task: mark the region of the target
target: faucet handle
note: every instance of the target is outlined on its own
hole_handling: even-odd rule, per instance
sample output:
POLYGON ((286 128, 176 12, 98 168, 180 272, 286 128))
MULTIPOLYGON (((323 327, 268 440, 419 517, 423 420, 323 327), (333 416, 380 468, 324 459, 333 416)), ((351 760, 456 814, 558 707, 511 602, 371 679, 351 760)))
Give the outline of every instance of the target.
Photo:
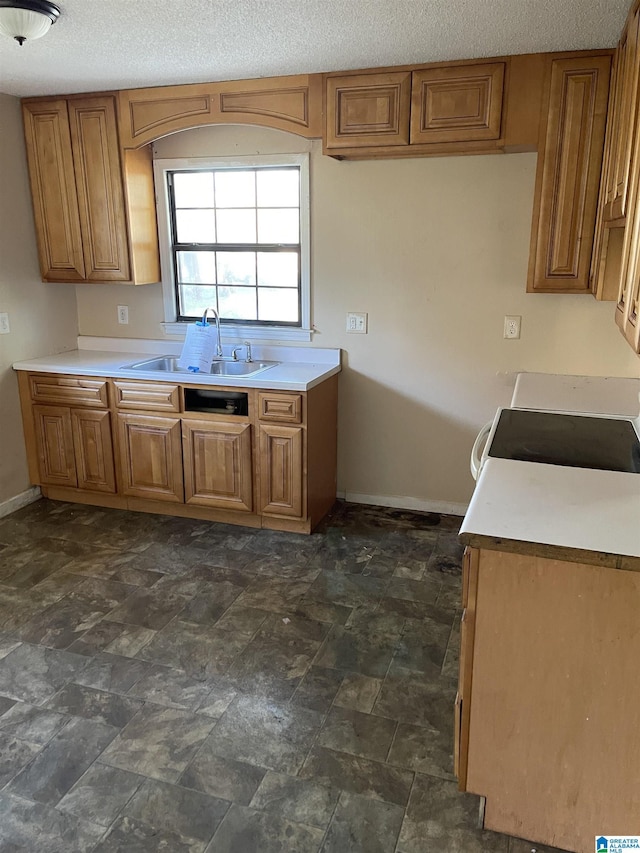
POLYGON ((243 343, 246 348, 246 362, 250 364, 253 360, 252 356, 251 343, 248 341, 244 341, 243 343))

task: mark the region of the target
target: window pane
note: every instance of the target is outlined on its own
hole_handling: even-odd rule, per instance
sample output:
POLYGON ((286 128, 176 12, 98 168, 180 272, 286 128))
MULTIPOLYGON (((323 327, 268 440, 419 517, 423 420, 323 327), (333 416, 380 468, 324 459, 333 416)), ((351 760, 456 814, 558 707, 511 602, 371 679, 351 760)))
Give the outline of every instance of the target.
POLYGON ((297 322, 299 318, 298 311, 298 294, 297 290, 277 288, 271 289, 263 288, 259 288, 258 292, 259 320, 268 321, 297 322))
POLYGON ((215 252, 186 252, 178 252, 178 277, 180 282, 189 284, 193 283, 197 284, 202 283, 215 283, 215 252))
POLYGON ((215 177, 216 207, 255 207, 255 171, 216 171, 215 177))
POLYGON ((179 285, 178 289, 180 304, 180 315, 201 319, 206 308, 216 306, 216 286, 179 285))
POLYGON ((215 215, 214 211, 209 209, 191 210, 176 210, 177 239, 179 243, 215 243, 215 215))
POLYGON ((256 292, 255 288, 242 287, 233 287, 219 286, 219 295, 220 315, 221 319, 252 320, 256 320, 256 292))
POLYGON ((259 207, 297 207, 299 203, 299 169, 265 169, 257 172, 257 203, 259 207))
POLYGON ((251 252, 217 252, 218 273, 218 277, 217 281, 221 284, 238 284, 255 286, 255 266, 256 262, 255 253, 251 252))
POLYGON ((254 209, 248 210, 223 210, 217 209, 217 215, 218 237, 218 243, 256 243, 256 218, 254 209))
POLYGON ((209 172, 185 172, 183 173, 174 173, 173 178, 176 207, 213 207, 214 203, 213 186, 213 174, 209 172))
POLYGON ((289 287, 298 288, 298 254, 294 252, 259 252, 257 256, 258 270, 258 286, 289 287))
POLYGON ((270 209, 258 209, 258 243, 293 244, 299 242, 299 209, 270 209))

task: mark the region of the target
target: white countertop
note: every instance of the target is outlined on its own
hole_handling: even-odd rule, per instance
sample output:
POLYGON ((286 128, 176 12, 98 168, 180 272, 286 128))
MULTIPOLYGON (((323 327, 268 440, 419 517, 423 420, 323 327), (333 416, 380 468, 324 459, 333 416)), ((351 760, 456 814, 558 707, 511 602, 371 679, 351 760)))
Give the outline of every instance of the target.
MULTIPOLYGON (((132 346, 128 351, 113 349, 98 350, 81 348, 55 355, 18 362, 12 366, 16 370, 88 376, 100 376, 124 379, 152 380, 166 382, 171 381, 186 384, 200 384, 209 386, 307 391, 341 370, 339 349, 331 349, 261 346, 253 346, 253 361, 272 360, 281 362, 253 376, 222 376, 184 371, 170 373, 127 369, 127 365, 148 359, 156 355, 178 355, 182 346, 173 342, 120 340, 120 346, 132 346)), ((104 345, 114 347, 113 339, 104 339, 104 345)), ((79 339, 80 345, 86 344, 86 340, 79 339)), ((99 339, 90 340, 99 344, 99 339)))
MULTIPOLYGON (((640 558, 640 474, 565 467, 489 457, 484 463, 459 534, 539 544, 599 553, 640 558)), ((587 377, 563 377, 541 374, 519 374, 511 406, 552 411, 591 413, 602 415, 637 417, 640 380, 587 377)))
POLYGON ((560 375, 535 373, 520 373, 517 377, 511 404, 514 408, 626 416, 634 418, 640 416, 640 379, 612 377, 599 377, 560 375))
POLYGON ((460 532, 505 539, 611 554, 640 557, 640 474, 573 468, 489 457, 484 464, 460 532))

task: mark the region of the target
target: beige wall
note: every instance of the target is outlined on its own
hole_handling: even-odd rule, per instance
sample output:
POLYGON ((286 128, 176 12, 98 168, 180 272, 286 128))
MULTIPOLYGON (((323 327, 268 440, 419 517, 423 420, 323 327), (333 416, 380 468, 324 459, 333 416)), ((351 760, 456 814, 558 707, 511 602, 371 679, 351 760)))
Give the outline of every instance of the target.
MULTIPOLYGON (((320 145, 275 131, 252 128, 207 128, 169 136, 155 145, 158 158, 311 150, 312 298, 314 345, 343 348, 345 368, 340 378, 339 489, 360 500, 365 496, 401 506, 461 505, 469 499, 473 485, 468 469, 469 452, 477 431, 510 396, 516 371, 535 371, 600 375, 640 376, 640 360, 631 353, 614 324, 612 304, 599 304, 587 296, 526 295, 525 290, 536 157, 532 154, 343 163, 322 156, 320 145), (368 336, 345 333, 346 311, 366 311, 370 315, 368 336), (504 314, 522 315, 522 339, 508 342, 502 336, 504 314)), ((162 304, 160 286, 129 288, 106 286, 77 289, 80 333, 87 335, 161 338, 162 304), (116 323, 116 305, 124 302, 130 306, 130 325, 124 328, 116 323)))
POLYGON ((30 486, 26 462, 18 397, 16 375, 11 368, 12 362, 74 348, 77 334, 77 316, 75 290, 72 286, 44 284, 40 281, 26 164, 19 99, 0 94, 0 311, 9 313, 11 333, 0 338, 0 515, 6 501, 23 494, 30 486))

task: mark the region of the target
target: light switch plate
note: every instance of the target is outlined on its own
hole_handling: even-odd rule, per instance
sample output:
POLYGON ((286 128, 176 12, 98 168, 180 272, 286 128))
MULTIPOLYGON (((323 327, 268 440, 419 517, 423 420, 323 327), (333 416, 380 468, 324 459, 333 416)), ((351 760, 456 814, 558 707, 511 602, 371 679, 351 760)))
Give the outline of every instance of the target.
POLYGON ((367 312, 348 312, 346 316, 346 331, 349 333, 367 334, 368 316, 367 312))
POLYGON ((9 334, 10 332, 9 315, 5 311, 0 314, 0 334, 9 334))

